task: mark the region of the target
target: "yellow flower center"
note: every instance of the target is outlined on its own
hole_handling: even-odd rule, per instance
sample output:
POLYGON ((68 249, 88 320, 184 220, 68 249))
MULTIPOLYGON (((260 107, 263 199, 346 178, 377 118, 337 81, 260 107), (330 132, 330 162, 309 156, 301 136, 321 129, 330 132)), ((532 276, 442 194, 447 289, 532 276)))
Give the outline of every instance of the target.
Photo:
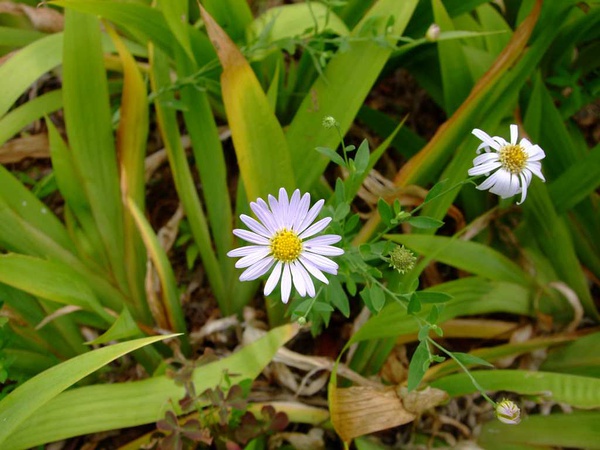
POLYGON ((275 234, 275 235, 271 240, 270 249, 274 258, 279 261, 288 263, 297 260, 302 250, 302 244, 301 240, 296 233, 290 230, 284 229, 275 234))
POLYGON ((499 159, 501 163, 503 168, 510 172, 514 174, 518 174, 522 172, 526 165, 528 156, 524 149, 519 145, 507 145, 500 149, 499 154, 499 159))

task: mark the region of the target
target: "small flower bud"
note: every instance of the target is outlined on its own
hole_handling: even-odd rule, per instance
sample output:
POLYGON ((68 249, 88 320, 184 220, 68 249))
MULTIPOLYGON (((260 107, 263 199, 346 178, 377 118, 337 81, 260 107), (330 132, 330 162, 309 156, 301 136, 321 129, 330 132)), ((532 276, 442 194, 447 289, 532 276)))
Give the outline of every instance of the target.
POLYGON ((440 30, 440 26, 434 23, 432 24, 431 24, 426 32, 425 37, 427 41, 433 42, 437 41, 439 37, 441 29, 440 30))
POLYGON ((333 116, 326 116, 323 118, 322 125, 324 128, 329 129, 335 127, 339 125, 333 116))
POLYGON ((496 411, 495 409, 496 416, 500 421, 506 424, 510 424, 515 425, 520 423, 520 409, 512 400, 504 399, 496 405, 496 411))
POLYGON ((305 317, 303 316, 301 316, 297 319, 297 323, 301 326, 302 326, 306 325, 307 321, 305 317))
POLYGON ((416 262, 416 258, 414 254, 403 246, 395 246, 395 248, 391 251, 389 255, 390 259, 389 260, 390 266, 397 270, 399 273, 403 274, 413 269, 416 262))

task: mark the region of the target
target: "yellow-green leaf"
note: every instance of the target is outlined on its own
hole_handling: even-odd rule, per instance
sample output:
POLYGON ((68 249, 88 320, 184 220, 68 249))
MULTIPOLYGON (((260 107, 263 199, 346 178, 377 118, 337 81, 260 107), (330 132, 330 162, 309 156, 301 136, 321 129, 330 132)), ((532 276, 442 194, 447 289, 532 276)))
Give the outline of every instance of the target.
POLYGON ((0 444, 4 449, 19 448, 11 439, 11 435, 18 427, 22 425, 42 407, 63 391, 81 379, 117 358, 132 351, 175 335, 149 337, 105 347, 76 357, 49 369, 41 373, 18 387, 0 402, 0 444))
POLYGON ((223 67, 221 78, 222 95, 241 173, 247 194, 250 200, 276 193, 281 186, 289 190, 296 187, 287 143, 280 125, 259 82, 247 61, 234 43, 205 10, 200 8, 209 35, 223 67))

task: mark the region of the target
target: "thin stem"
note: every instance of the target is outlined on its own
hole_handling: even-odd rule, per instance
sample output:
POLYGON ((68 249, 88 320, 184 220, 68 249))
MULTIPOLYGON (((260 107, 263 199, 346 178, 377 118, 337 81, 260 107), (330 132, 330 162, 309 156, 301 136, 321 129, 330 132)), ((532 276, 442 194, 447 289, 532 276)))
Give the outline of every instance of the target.
POLYGON ((469 378, 474 386, 487 401, 495 407, 497 406, 496 402, 491 399, 485 392, 483 388, 476 380, 464 364, 455 357, 452 352, 447 350, 433 339, 431 337, 427 337, 427 341, 436 347, 456 362, 466 374, 469 378))
POLYGON ((336 130, 337 130, 340 141, 342 147, 344 158, 345 163, 347 168, 350 169, 350 168, 347 155, 347 149, 345 145, 343 137, 339 123, 336 120, 335 126, 336 130))
POLYGON ((307 310, 303 316, 299 316, 302 317, 305 321, 307 318, 307 317, 315 303, 323 288, 323 286, 321 286, 317 291, 314 297, 312 297, 312 300, 307 310))

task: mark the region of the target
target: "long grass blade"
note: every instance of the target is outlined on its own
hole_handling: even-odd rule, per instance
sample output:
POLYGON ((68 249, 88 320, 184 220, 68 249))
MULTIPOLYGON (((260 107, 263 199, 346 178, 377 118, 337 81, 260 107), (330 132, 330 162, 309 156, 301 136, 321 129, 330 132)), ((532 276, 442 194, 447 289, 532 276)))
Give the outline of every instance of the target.
POLYGON ((518 265, 502 254, 485 245, 474 242, 439 236, 405 235, 386 235, 388 239, 405 245, 417 252, 428 257, 481 276, 487 277, 493 280, 510 282, 527 286, 531 286, 531 280, 518 265))
POLYGON ((514 449, 533 450, 545 448, 584 448, 591 449, 596 447, 600 441, 600 431, 596 424, 600 422, 600 413, 596 411, 575 411, 568 413, 555 413, 547 415, 537 414, 529 416, 517 426, 507 425, 495 420, 483 424, 480 434, 477 441, 479 446, 488 450, 503 450, 514 449))
POLYGON ((84 190, 111 266, 113 275, 120 286, 126 287, 127 283, 125 275, 124 256, 123 210, 119 188, 119 180, 113 135, 107 83, 103 60, 100 26, 98 19, 88 14, 67 10, 65 14, 65 30, 63 66, 63 87, 65 119, 73 161, 82 178, 84 190))
MULTIPOLYGON (((128 199, 127 206, 137 226, 146 246, 147 251, 151 259, 161 281, 161 287, 163 302, 163 307, 166 314, 167 323, 170 330, 184 333, 186 330, 186 326, 179 298, 175 277, 167 256, 156 235, 138 207, 132 199, 128 199)), ((159 321, 163 318, 156 318, 159 321)), ((189 350, 186 344, 186 350, 189 350)))
MULTIPOLYGON (((440 322, 456 317, 474 315, 500 311, 529 316, 533 314, 529 290, 517 284, 502 282, 494 282, 478 277, 469 277, 441 284, 424 291, 441 292, 451 295, 452 299, 446 303, 444 308, 440 315, 440 322)), ((352 337, 347 345, 364 340, 395 337, 405 334, 415 333, 419 328, 417 321, 405 311, 407 307, 394 302, 385 306, 379 314, 370 318, 352 337)), ((423 305, 423 309, 419 314, 427 315, 430 309, 429 305, 423 305)))
MULTIPOLYGON (((510 391, 525 395, 536 395, 579 408, 588 409, 600 407, 600 379, 596 378, 565 374, 545 372, 534 372, 522 370, 512 370, 486 371, 478 370, 471 373, 483 387, 491 391, 510 391)), ((466 395, 476 391, 469 377, 464 374, 449 375, 430 384, 433 387, 444 390, 452 397, 466 395)))
POLYGON ((145 338, 117 344, 99 349, 74 358, 51 368, 35 377, 18 387, 0 402, 0 422, 2 426, 0 430, 0 445, 6 448, 18 448, 12 440, 11 434, 20 426, 28 420, 41 408, 63 391, 84 377, 119 357, 141 347, 172 337, 172 335, 145 338))
MULTIPOLYGON (((145 167, 146 145, 149 127, 149 108, 146 84, 138 67, 135 60, 119 36, 109 25, 105 26, 119 53, 123 67, 124 78, 120 114, 120 120, 116 136, 116 145, 119 162, 121 191, 124 204, 129 197, 140 211, 145 211, 145 167)), ((150 314, 145 300, 144 281, 147 255, 135 222, 130 213, 124 213, 124 229, 125 243, 124 254, 128 280, 132 295, 132 302, 135 306, 137 316, 144 319, 148 324, 150 314)))
MULTIPOLYGON (((292 161, 299 187, 305 190, 310 188, 322 173, 329 161, 323 156, 317 154, 314 150, 317 146, 336 147, 339 139, 336 134, 321 126, 323 117, 329 115, 334 117, 340 124, 341 129, 344 134, 349 128, 363 102, 393 50, 394 39, 388 36, 389 47, 368 41, 352 43, 348 51, 337 53, 328 64, 322 76, 315 81, 300 106, 286 133, 286 137, 292 157, 292 161), (355 61, 362 61, 359 66, 355 61)), ((352 36, 359 36, 363 25, 376 20, 378 33, 385 34, 389 25, 389 36, 401 36, 418 1, 410 0, 399 2, 392 0, 379 0, 352 32, 352 36), (385 20, 393 16, 394 20, 392 26, 385 20)))
POLYGON ((274 194, 282 187, 290 190, 295 187, 295 179, 288 147, 281 127, 270 106, 267 98, 250 66, 238 48, 205 10, 201 9, 202 16, 223 67, 221 78, 222 95, 241 173, 248 199, 253 201, 259 197, 266 198, 268 194, 274 194), (273 156, 275 148, 277 156, 273 156))
POLYGON ((51 113, 56 111, 62 107, 62 90, 55 90, 33 99, 11 111, 0 119, 0 146, 10 139, 26 126, 35 121, 51 113))
POLYGON ((45 73, 51 70, 60 64, 62 56, 61 51, 63 43, 63 33, 57 33, 40 39, 20 50, 0 66, 0 79, 3 81, 0 84, 0 117, 4 116, 9 109, 19 97, 31 84, 45 73))
POLYGON ((167 106, 174 98, 172 92, 162 91, 171 85, 168 61, 165 54, 157 48, 152 47, 150 52, 152 67, 151 79, 153 90, 160 93, 157 97, 155 103, 158 123, 163 137, 174 179, 176 188, 189 221, 192 234, 197 245, 213 291, 224 314, 231 314, 230 300, 226 291, 224 278, 212 246, 212 242, 206 217, 203 211, 183 146, 182 145, 175 111, 167 106))
MULTIPOLYGON (((70 390, 61 394, 49 402, 25 423, 16 430, 5 443, 6 450, 15 450, 30 447, 79 435, 152 423, 162 418, 167 410, 174 409, 179 413, 178 400, 184 396, 184 388, 165 376, 159 376, 141 381, 85 387, 70 390)), ((278 349, 297 333, 297 326, 289 324, 272 330, 263 337, 230 356, 215 362, 197 368, 192 377, 197 393, 221 385, 226 370, 233 382, 256 378, 273 357, 278 349)))

